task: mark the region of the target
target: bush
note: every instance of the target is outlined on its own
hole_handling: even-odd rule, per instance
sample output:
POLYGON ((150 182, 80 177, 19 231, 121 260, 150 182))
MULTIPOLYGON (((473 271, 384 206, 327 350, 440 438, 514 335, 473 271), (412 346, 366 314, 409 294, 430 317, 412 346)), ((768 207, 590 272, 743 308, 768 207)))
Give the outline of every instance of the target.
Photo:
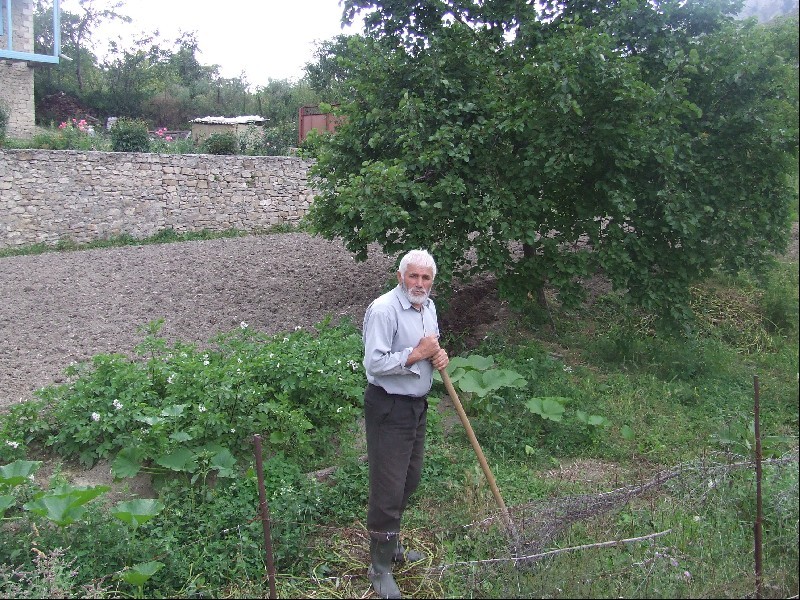
POLYGON ((237 154, 239 145, 237 136, 230 131, 225 133, 219 133, 210 135, 201 145, 201 151, 204 153, 219 155, 233 155, 237 154))
POLYGON ((111 127, 112 150, 118 152, 148 152, 150 148, 150 140, 147 125, 142 120, 120 119, 111 127))

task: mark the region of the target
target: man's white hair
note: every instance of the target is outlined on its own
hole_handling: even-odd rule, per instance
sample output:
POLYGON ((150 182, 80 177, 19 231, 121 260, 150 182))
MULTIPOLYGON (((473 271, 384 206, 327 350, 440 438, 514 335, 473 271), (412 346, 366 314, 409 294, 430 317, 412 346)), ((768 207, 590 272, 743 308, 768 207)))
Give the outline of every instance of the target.
POLYGON ((401 259, 398 270, 403 277, 409 265, 413 265, 426 268, 431 268, 433 277, 435 278, 437 271, 435 260, 433 258, 427 250, 420 249, 416 249, 410 251, 401 259))

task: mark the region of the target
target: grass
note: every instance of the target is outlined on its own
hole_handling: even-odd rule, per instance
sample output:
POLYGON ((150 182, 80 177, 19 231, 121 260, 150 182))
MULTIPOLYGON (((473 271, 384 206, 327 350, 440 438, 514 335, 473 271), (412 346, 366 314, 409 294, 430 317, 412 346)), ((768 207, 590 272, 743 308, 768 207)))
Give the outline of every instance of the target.
MULTIPOLYGON (((499 366, 516 371, 529 382, 524 389, 504 389, 476 404, 464 393, 471 422, 513 518, 522 529, 526 553, 544 554, 540 559, 516 565, 494 498, 461 426, 446 405, 441 386, 432 393, 425 469, 422 484, 405 516, 405 543, 428 552, 427 560, 395 571, 405 597, 512 598, 539 597, 737 598, 755 596, 753 524, 756 516, 755 476, 752 468, 754 377, 760 383, 761 437, 765 459, 763 482, 763 597, 792 597, 798 594, 798 263, 782 262, 763 277, 713 278, 692 290, 697 322, 692 335, 667 335, 654 330, 648 317, 627 308, 612 294, 576 311, 553 310, 555 327, 517 326, 494 332, 469 353, 493 356, 499 366), (544 419, 525 408, 530 397, 566 399, 561 420, 544 419), (605 424, 593 426, 578 417, 581 413, 605 417, 605 424)), ((5 515, 0 551, 0 597, 34 597, 56 594, 116 597, 144 594, 159 596, 263 597, 269 593, 254 477, 250 471, 231 483, 214 487, 166 483, 158 490, 166 512, 136 535, 120 536, 102 503, 93 503, 83 522, 62 530, 18 511, 5 515), (130 555, 167 564, 137 592, 114 578, 130 555)), ((363 522, 367 481, 366 466, 359 458, 357 429, 345 434, 337 470, 322 485, 313 484, 286 461, 273 462, 268 488, 279 597, 338 598, 369 597, 367 537, 363 522)), ((8 432, 33 420, 5 423, 8 432)))
POLYGON ((55 244, 40 243, 10 248, 0 248, 0 258, 13 256, 36 255, 51 252, 77 251, 83 250, 180 242, 230 238, 251 235, 257 235, 281 233, 289 233, 302 230, 302 226, 294 226, 290 224, 280 224, 261 231, 245 231, 233 229, 221 231, 212 231, 207 229, 189 232, 177 232, 171 228, 165 228, 153 235, 145 238, 136 238, 128 234, 124 234, 103 239, 83 243, 79 243, 69 239, 61 239, 55 244))

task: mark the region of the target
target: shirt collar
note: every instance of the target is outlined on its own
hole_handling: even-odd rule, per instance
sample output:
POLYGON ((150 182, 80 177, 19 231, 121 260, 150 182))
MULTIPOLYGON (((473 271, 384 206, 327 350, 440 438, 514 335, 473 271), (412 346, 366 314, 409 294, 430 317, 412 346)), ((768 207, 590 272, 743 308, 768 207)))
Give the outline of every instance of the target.
MULTIPOLYGON (((414 308, 412 304, 403 291, 399 283, 395 288, 395 294, 401 305, 404 310, 412 309, 414 308)), ((429 296, 423 304, 423 306, 427 308, 430 303, 430 298, 429 296)))

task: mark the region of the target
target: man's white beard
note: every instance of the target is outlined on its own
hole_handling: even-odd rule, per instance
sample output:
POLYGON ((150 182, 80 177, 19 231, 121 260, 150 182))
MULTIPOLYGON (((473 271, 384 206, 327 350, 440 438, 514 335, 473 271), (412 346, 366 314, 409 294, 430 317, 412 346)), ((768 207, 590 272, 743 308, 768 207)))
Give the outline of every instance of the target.
POLYGON ((429 292, 424 291, 418 294, 413 293, 405 284, 406 283, 401 283, 401 288, 408 300, 413 304, 423 304, 429 297, 429 292))

